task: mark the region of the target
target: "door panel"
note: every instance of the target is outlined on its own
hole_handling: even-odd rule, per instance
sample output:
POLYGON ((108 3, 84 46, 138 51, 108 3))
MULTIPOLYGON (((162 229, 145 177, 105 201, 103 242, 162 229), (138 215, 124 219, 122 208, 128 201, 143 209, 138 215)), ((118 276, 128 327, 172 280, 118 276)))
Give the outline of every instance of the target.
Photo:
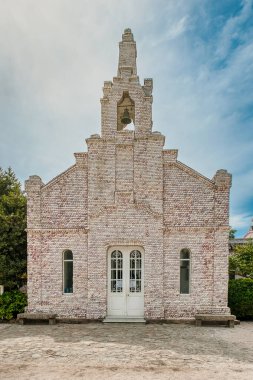
POLYGON ((128 275, 129 279, 128 283, 127 308, 127 316, 143 316, 143 306, 142 308, 143 295, 142 286, 143 288, 142 279, 142 262, 143 260, 141 252, 138 250, 131 250, 129 257, 129 273, 128 275))
POLYGON ((109 251, 108 262, 108 315, 113 316, 123 316, 125 317, 144 316, 144 302, 143 279, 143 269, 144 253, 142 248, 136 247, 118 247, 109 251))
POLYGON ((109 266, 108 275, 109 280, 108 289, 110 296, 108 300, 108 304, 110 311, 110 315, 117 316, 122 316, 122 311, 125 312, 126 306, 125 291, 125 287, 123 283, 123 270, 125 266, 123 259, 123 253, 119 250, 113 250, 109 255, 108 262, 109 266))

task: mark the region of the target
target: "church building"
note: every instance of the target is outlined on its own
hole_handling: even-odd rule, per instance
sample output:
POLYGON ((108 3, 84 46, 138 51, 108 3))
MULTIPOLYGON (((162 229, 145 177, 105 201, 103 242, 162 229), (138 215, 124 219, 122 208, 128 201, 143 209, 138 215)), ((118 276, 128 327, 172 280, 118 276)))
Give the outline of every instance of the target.
POLYGON ((211 180, 177 160, 177 149, 164 149, 165 137, 159 132, 152 130, 152 97, 153 81, 149 78, 140 83, 136 66, 136 44, 130 29, 126 29, 119 44, 119 59, 117 76, 111 81, 105 81, 101 101, 101 134, 95 134, 86 139, 87 152, 75 153, 75 164, 46 184, 36 175, 30 176, 26 183, 26 191, 28 200, 27 223, 28 245, 28 313, 56 313, 59 318, 74 318, 111 321, 176 320, 192 320, 197 313, 226 314, 230 312, 227 306, 229 211, 229 195, 232 176, 225 170, 218 170, 211 180))

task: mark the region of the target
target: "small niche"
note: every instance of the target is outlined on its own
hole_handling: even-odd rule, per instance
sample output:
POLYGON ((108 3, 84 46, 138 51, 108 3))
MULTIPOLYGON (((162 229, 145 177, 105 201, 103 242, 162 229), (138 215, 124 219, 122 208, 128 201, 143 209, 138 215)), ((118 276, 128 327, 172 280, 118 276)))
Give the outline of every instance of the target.
POLYGON ((118 103, 117 106, 117 129, 118 131, 122 131, 124 129, 128 129, 127 127, 130 123, 132 126, 135 122, 135 105, 134 101, 130 98, 129 93, 128 91, 123 91, 123 93, 122 97, 118 103), (128 117, 128 122, 124 123, 124 118, 126 121, 128 117))

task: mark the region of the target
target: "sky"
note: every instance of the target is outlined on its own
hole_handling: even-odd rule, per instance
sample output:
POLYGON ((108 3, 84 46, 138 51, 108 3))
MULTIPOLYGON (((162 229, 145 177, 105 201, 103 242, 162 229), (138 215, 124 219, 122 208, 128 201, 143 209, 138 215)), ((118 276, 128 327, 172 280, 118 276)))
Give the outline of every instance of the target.
POLYGON ((230 225, 237 230, 236 237, 242 237, 249 228, 253 210, 253 0, 92 0, 0 0, 0 166, 4 169, 11 167, 22 184, 31 175, 39 175, 45 183, 75 163, 73 152, 86 151, 85 138, 100 131, 100 102, 104 80, 111 80, 117 74, 118 54, 118 43, 125 28, 131 28, 137 45, 137 69, 140 80, 151 77, 154 81, 153 100, 153 128, 166 136, 165 148, 180 150, 177 159, 211 179, 218 169, 227 169, 233 176, 231 192, 230 225))

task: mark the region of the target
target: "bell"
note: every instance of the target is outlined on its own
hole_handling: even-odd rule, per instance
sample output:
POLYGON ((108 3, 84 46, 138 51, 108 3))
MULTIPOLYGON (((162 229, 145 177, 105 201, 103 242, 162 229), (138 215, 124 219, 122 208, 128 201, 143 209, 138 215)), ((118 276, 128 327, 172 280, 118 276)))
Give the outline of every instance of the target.
POLYGON ((128 124, 132 123, 131 122, 131 121, 128 109, 126 107, 123 114, 123 115, 121 119, 121 123, 125 125, 128 124))

